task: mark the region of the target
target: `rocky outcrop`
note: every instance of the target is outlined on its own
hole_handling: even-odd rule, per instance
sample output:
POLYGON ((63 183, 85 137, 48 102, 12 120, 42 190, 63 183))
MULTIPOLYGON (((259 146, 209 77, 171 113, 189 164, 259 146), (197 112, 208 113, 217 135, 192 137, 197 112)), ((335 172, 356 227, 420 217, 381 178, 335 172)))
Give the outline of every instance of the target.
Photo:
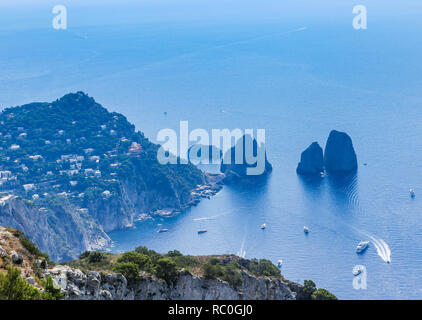
POLYGON ((33 205, 29 202, 16 196, 12 196, 0 203, 0 224, 19 229, 23 231, 32 241, 36 242, 39 248, 44 252, 49 253, 52 258, 57 261, 65 260, 77 256, 81 251, 103 249, 111 245, 111 240, 101 227, 91 219, 85 216, 81 216, 81 212, 70 206, 57 206, 53 208, 39 208, 33 205))
POLYGON ((317 142, 313 142, 301 155, 301 159, 297 167, 297 173, 303 175, 321 175, 322 172, 324 172, 324 164, 323 151, 317 142))
POLYGON ((351 138, 345 133, 334 130, 330 134, 326 144, 324 155, 324 164, 326 169, 329 173, 336 174, 342 174, 347 173, 353 171, 357 169, 357 159, 356 155, 351 138))
POLYGON ((258 177, 264 177, 271 173, 272 169, 272 165, 268 162, 266 152, 265 144, 258 145, 257 141, 251 135, 245 135, 235 143, 237 144, 225 153, 222 160, 220 170, 224 175, 224 182, 227 183, 243 181, 253 181, 258 177), (239 156, 236 158, 236 150, 239 156))
POLYGON ((173 285, 168 285, 163 281, 142 272, 140 281, 135 284, 130 284, 122 274, 102 274, 92 271, 85 273, 80 270, 71 268, 67 266, 57 266, 47 272, 61 288, 66 300, 73 300, 293 300, 302 295, 303 287, 299 284, 279 279, 255 277, 245 272, 241 273, 242 283, 237 289, 225 282, 217 279, 208 279, 182 271, 173 285))

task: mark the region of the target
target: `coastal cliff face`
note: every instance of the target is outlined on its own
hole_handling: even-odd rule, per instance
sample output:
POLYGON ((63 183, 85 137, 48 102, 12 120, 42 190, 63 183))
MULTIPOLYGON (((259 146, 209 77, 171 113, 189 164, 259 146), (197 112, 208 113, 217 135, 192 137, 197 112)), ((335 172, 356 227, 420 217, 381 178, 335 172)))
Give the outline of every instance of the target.
POLYGON ((213 196, 221 187, 220 178, 205 174, 192 165, 162 165, 158 163, 157 152, 160 146, 152 143, 121 114, 109 112, 93 99, 82 92, 77 92, 63 97, 51 103, 35 103, 3 110, 0 114, 0 187, 0 224, 20 229, 45 252, 57 261, 74 259, 85 250, 108 249, 112 243, 106 232, 134 226, 135 221, 161 216, 173 215, 199 202, 201 198, 213 196))
POLYGON ((278 300, 337 299, 334 295, 323 289, 317 289, 313 281, 305 280, 303 285, 285 279, 278 268, 267 259, 247 259, 233 255, 196 256, 184 255, 176 250, 162 254, 141 246, 132 251, 120 254, 114 254, 97 251, 87 251, 80 255, 79 259, 62 264, 56 264, 37 248, 20 230, 0 226, 0 300, 8 299, 53 300, 57 299, 76 300, 278 300), (10 284, 6 279, 12 273, 15 283, 21 283, 13 288, 13 293, 3 289, 10 284))
POLYGON ((67 260, 85 250, 98 250, 107 247, 111 245, 111 240, 101 227, 91 218, 83 217, 79 211, 72 207, 61 206, 52 208, 38 207, 23 199, 16 196, 11 195, 0 198, 0 218, 1 224, 22 230, 31 237, 32 240, 45 252, 50 253, 53 258, 59 260, 67 260))
POLYGON ((303 285, 278 279, 262 278, 255 277, 245 272, 241 273, 242 285, 236 288, 219 279, 207 279, 201 276, 193 275, 186 271, 180 273, 174 284, 169 285, 164 281, 147 274, 143 273, 138 283, 130 285, 124 276, 120 274, 114 274, 102 275, 98 272, 92 271, 85 273, 80 270, 71 268, 67 266, 58 266, 48 271, 48 273, 60 287, 67 300, 294 300, 302 296, 303 285))

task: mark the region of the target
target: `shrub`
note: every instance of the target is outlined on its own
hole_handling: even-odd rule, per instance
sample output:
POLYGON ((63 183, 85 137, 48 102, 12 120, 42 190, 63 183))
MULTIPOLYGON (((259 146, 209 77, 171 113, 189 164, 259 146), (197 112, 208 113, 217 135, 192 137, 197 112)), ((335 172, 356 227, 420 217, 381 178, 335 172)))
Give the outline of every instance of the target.
POLYGON ((122 256, 118 258, 117 262, 131 262, 137 265, 141 270, 150 271, 153 269, 153 265, 150 258, 147 255, 139 253, 135 251, 130 251, 132 252, 127 252, 122 255, 122 256))
POLYGON ((259 261, 256 259, 252 259, 249 267, 249 271, 251 271, 254 275, 259 276, 276 277, 280 277, 281 275, 280 271, 271 261, 264 259, 259 260, 259 261))
POLYGON ((8 271, 6 275, 0 273, 0 300, 37 300, 41 299, 41 292, 22 279, 20 272, 17 268, 10 267, 12 268, 8 268, 8 271))
POLYGON ((88 256, 88 262, 91 263, 98 263, 104 260, 105 260, 106 256, 105 254, 99 251, 91 251, 88 256))
POLYGON ((159 278, 164 279, 169 286, 176 278, 178 274, 178 272, 177 267, 175 262, 167 258, 162 258, 157 261, 157 262, 155 270, 155 275, 159 278))
POLYGON ((19 239, 19 240, 22 245, 29 253, 38 258, 44 258, 41 260, 45 260, 46 263, 50 263, 51 262, 48 254, 46 253, 41 252, 38 247, 25 236, 23 236, 23 233, 19 231, 18 233, 20 234, 19 239))
POLYGON ((183 256, 183 255, 180 251, 176 250, 171 250, 173 251, 169 251, 167 254, 167 256, 174 258, 177 257, 183 256))
POLYGON ((227 265, 223 268, 224 272, 222 279, 223 280, 227 282, 231 285, 236 288, 242 284, 242 279, 239 271, 235 266, 231 265, 227 265))
POLYGON ((63 294, 61 292, 60 288, 55 287, 53 280, 51 276, 48 276, 44 282, 43 281, 43 286, 45 290, 44 295, 44 300, 60 300, 63 296, 63 294))
POLYGON ((113 267, 113 271, 119 273, 123 274, 127 280, 131 282, 140 280, 139 274, 139 270, 140 272, 138 265, 132 262, 117 262, 113 267))
POLYGON ((154 264, 161 258, 162 258, 162 255, 153 250, 149 250, 147 247, 143 246, 139 246, 134 250, 137 252, 148 256, 154 264))
POLYGON ((13 267, 9 267, 7 273, 8 274, 0 274, 0 300, 57 300, 61 299, 63 295, 61 293, 59 288, 55 288, 52 278, 49 276, 43 284, 45 290, 42 292, 36 288, 31 285, 21 277, 19 269, 13 267))
POLYGON ((316 291, 316 284, 311 280, 306 280, 305 279, 304 284, 303 292, 310 296, 316 291))
POLYGON ((79 255, 79 259, 81 260, 87 258, 89 256, 90 252, 91 251, 87 251, 83 252, 83 253, 79 255))
POLYGON ((219 277, 223 275, 224 273, 223 268, 221 265, 217 264, 212 264, 211 261, 208 261, 203 267, 204 272, 204 276, 207 278, 214 279, 219 277))
POLYGON ((311 295, 312 300, 338 300, 338 298, 327 290, 325 289, 320 288, 318 289, 312 293, 312 297, 311 295))

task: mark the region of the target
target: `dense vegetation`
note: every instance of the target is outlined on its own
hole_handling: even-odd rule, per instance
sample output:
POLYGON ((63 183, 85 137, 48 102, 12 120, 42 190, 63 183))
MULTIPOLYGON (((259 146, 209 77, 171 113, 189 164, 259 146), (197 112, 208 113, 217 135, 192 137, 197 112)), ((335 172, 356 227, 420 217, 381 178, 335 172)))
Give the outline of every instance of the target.
POLYGON ((44 291, 41 291, 30 284, 22 278, 19 269, 13 267, 9 267, 6 274, 0 273, 0 300, 58 300, 62 298, 62 295, 59 288, 57 288, 54 286, 52 278, 49 276, 43 283, 44 291))
POLYGON ((165 280, 170 285, 174 282, 182 269, 188 272, 200 274, 208 278, 216 279, 220 279, 227 282, 236 287, 242 285, 241 270, 245 271, 259 277, 265 276, 276 278, 281 278, 280 270, 268 260, 264 259, 258 260, 259 259, 246 260, 233 255, 200 257, 184 255, 176 250, 170 251, 166 254, 160 254, 143 246, 139 246, 133 251, 128 252, 118 255, 116 255, 94 251, 81 254, 80 259, 69 263, 70 266, 80 268, 84 270, 111 271, 122 273, 128 280, 136 282, 141 271, 154 275, 158 278, 165 280), (93 259, 93 257, 102 257, 98 258, 93 259))
POLYGON ((10 190, 40 205, 45 205, 55 201, 54 195, 66 193, 70 201, 84 206, 97 198, 105 191, 109 191, 111 196, 120 196, 119 182, 135 176, 140 177, 142 181, 142 187, 164 193, 176 188, 182 192, 189 192, 197 185, 203 182, 203 174, 193 165, 160 165, 157 160, 158 145, 152 143, 121 114, 109 112, 92 98, 82 92, 73 93, 51 103, 35 103, 3 110, 0 114, 0 171, 10 171, 13 177, 5 181, 0 181, 0 190, 10 190), (35 186, 29 190, 23 185, 34 184, 35 186))
POLYGON ((337 300, 337 297, 328 291, 328 290, 320 288, 318 289, 316 288, 316 284, 311 280, 305 280, 304 283, 304 290, 303 288, 304 293, 308 295, 313 300, 337 300))

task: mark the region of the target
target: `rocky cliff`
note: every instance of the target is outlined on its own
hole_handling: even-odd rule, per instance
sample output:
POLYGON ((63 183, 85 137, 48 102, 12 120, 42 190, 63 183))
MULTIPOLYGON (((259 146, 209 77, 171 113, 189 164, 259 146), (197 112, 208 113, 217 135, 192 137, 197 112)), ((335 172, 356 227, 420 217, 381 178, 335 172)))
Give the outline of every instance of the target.
POLYGON ((293 282, 263 277, 261 278, 255 277, 245 272, 241 273, 242 285, 236 288, 224 281, 217 279, 209 279, 183 271, 179 275, 174 284, 169 285, 164 281, 142 272, 139 282, 135 284, 129 284, 126 278, 120 274, 112 274, 102 275, 98 272, 92 271, 85 273, 80 270, 71 268, 67 266, 57 266, 47 272, 62 289, 66 299, 73 300, 294 300, 303 295, 303 286, 293 282))
MULTIPOLYGON (((96 251, 88 251, 81 254, 79 259, 63 264, 56 264, 37 248, 20 230, 0 226, 0 299, 36 299, 99 300, 286 300, 320 298, 312 294, 317 290, 314 281, 306 280, 304 285, 286 280, 276 266, 266 259, 247 259, 232 255, 196 256, 184 255, 176 250, 170 251, 166 254, 161 254, 141 246, 132 251, 121 254, 113 254, 96 251), (13 288, 13 294, 4 288, 9 285, 7 278, 10 273, 14 274, 14 283, 21 283, 13 288)), ((336 298, 330 292, 321 289, 323 293, 322 298, 336 298)))

